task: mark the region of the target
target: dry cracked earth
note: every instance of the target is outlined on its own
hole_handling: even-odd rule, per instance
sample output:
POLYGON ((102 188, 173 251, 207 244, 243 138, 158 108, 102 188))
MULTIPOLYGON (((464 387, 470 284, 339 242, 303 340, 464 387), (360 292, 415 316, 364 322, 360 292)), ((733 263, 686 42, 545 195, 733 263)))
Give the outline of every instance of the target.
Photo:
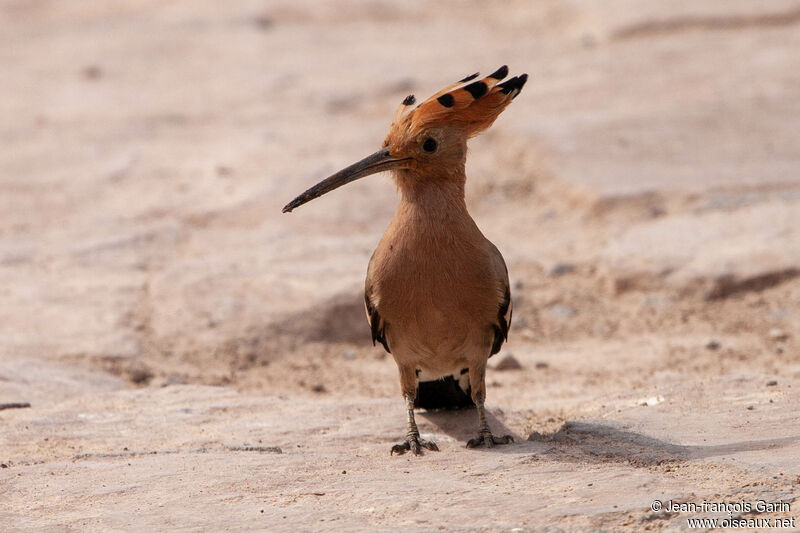
POLYGON ((250 1, 181 3, 146 0, 109 2, 0 1, 0 374, 0 522, 4 531, 667 531, 688 529, 689 518, 725 518, 728 513, 651 510, 652 502, 786 502, 782 511, 735 512, 737 518, 795 519, 800 505, 800 125, 800 2, 608 0, 473 2, 250 1), (531 77, 524 91, 492 129, 469 145, 467 201, 475 220, 506 257, 516 306, 508 345, 489 362, 488 403, 493 428, 515 435, 515 444, 486 451, 464 449, 477 424, 474 410, 419 413, 420 430, 442 450, 419 457, 388 455, 405 430, 395 363, 369 340, 361 292, 367 261, 393 211, 397 193, 388 175, 362 180, 286 216, 279 209, 305 187, 378 148, 397 104, 409 93, 426 95, 474 70, 489 72, 504 64, 531 77))

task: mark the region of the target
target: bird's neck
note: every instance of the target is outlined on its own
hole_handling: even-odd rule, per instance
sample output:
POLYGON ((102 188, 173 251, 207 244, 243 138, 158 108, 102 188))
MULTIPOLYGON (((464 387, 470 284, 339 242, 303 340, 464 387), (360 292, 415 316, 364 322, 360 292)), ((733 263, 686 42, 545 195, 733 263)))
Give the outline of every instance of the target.
POLYGON ((481 234, 467 210, 464 194, 465 176, 462 168, 460 175, 450 176, 409 176, 395 175, 401 195, 389 232, 402 241, 418 246, 428 247, 432 250, 438 250, 445 246, 451 246, 453 242, 471 241, 480 238, 481 234))
POLYGON ((423 216, 427 218, 440 218, 444 216, 468 216, 467 211, 464 192, 466 178, 463 167, 449 170, 440 174, 432 173, 421 175, 403 170, 395 172, 394 178, 401 193, 401 198, 398 207, 398 213, 405 212, 410 215, 423 216))

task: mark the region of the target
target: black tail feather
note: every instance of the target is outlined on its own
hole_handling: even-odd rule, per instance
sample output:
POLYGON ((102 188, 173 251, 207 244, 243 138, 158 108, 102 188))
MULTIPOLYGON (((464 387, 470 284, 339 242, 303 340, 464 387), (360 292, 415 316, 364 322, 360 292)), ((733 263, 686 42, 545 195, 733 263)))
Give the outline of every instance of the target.
POLYGON ((464 391, 454 376, 447 376, 447 377, 431 381, 420 381, 418 387, 414 407, 431 410, 436 409, 460 409, 474 406, 471 396, 471 390, 468 384, 464 391))

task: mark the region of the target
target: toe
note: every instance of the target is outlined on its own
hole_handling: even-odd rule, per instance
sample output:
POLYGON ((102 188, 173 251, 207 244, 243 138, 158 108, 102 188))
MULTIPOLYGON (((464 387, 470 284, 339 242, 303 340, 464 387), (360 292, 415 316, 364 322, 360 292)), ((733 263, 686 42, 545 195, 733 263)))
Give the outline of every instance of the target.
POLYGON ((405 454, 404 453, 410 449, 409 445, 407 442, 403 444, 398 444, 394 445, 391 449, 390 455, 392 455, 396 453, 399 455, 405 454))
POLYGON ((423 441, 421 444, 426 448, 429 450, 434 451, 439 451, 438 447, 434 442, 430 441, 423 441))
POLYGON ((480 436, 476 438, 470 439, 467 443, 466 447, 469 448, 475 448, 483 444, 483 440, 480 436))
POLYGON ((501 437, 491 436, 487 439, 487 445, 492 448, 495 444, 499 445, 503 445, 508 444, 515 441, 511 435, 505 435, 501 437))
POLYGON ((507 444, 515 442, 513 436, 509 435, 504 435, 503 437, 499 437, 499 438, 495 437, 495 443, 500 444, 507 444))
POLYGON ((417 439, 410 439, 401 444, 394 445, 391 449, 390 455, 396 454, 401 455, 409 451, 411 451, 414 455, 419 456, 423 455, 423 448, 434 451, 439 451, 438 447, 434 442, 417 439))
POLYGON ((467 442, 467 448, 474 448, 482 446, 486 446, 488 448, 492 448, 496 445, 502 445, 514 442, 512 435, 507 435, 500 437, 493 436, 491 433, 482 433, 477 437, 472 439, 467 442))

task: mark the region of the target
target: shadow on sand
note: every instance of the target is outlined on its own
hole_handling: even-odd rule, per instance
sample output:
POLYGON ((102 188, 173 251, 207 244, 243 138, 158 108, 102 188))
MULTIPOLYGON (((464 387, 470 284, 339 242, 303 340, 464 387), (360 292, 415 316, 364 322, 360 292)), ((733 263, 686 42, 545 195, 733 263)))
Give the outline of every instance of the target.
MULTIPOLYGON (((428 421, 436 426, 437 430, 449 436, 455 440, 465 442, 477 436, 478 430, 478 418, 477 411, 473 406, 458 410, 446 410, 424 411, 417 413, 419 417, 428 421)), ((515 434, 487 409, 486 414, 489 425, 495 436, 512 435, 517 442, 522 439, 515 434)))
MULTIPOLYGON (((748 440, 716 445, 682 445, 672 443, 632 431, 612 422, 602 421, 567 421, 557 431, 550 433, 533 432, 525 440, 514 434, 517 444, 496 447, 491 451, 520 454, 534 453, 542 459, 548 457, 559 461, 608 463, 613 462, 623 462, 638 467, 644 467, 731 455, 744 452, 784 448, 800 442, 800 435, 772 439, 748 440)), ((473 408, 456 411, 435 411, 419 413, 422 417, 436 425, 438 430, 463 443, 474 436, 477 430, 477 411, 473 408)), ((496 435, 512 434, 511 430, 487 411, 490 426, 496 435)))
POLYGON ((739 441, 727 444, 707 445, 682 445, 672 443, 629 430, 609 422, 587 421, 567 421, 558 431, 548 434, 534 432, 528 437, 528 441, 548 445, 543 453, 568 458, 573 457, 582 461, 613 462, 625 462, 635 466, 645 467, 674 462, 681 462, 752 451, 783 448, 800 442, 800 436, 794 436, 771 439, 739 441))

